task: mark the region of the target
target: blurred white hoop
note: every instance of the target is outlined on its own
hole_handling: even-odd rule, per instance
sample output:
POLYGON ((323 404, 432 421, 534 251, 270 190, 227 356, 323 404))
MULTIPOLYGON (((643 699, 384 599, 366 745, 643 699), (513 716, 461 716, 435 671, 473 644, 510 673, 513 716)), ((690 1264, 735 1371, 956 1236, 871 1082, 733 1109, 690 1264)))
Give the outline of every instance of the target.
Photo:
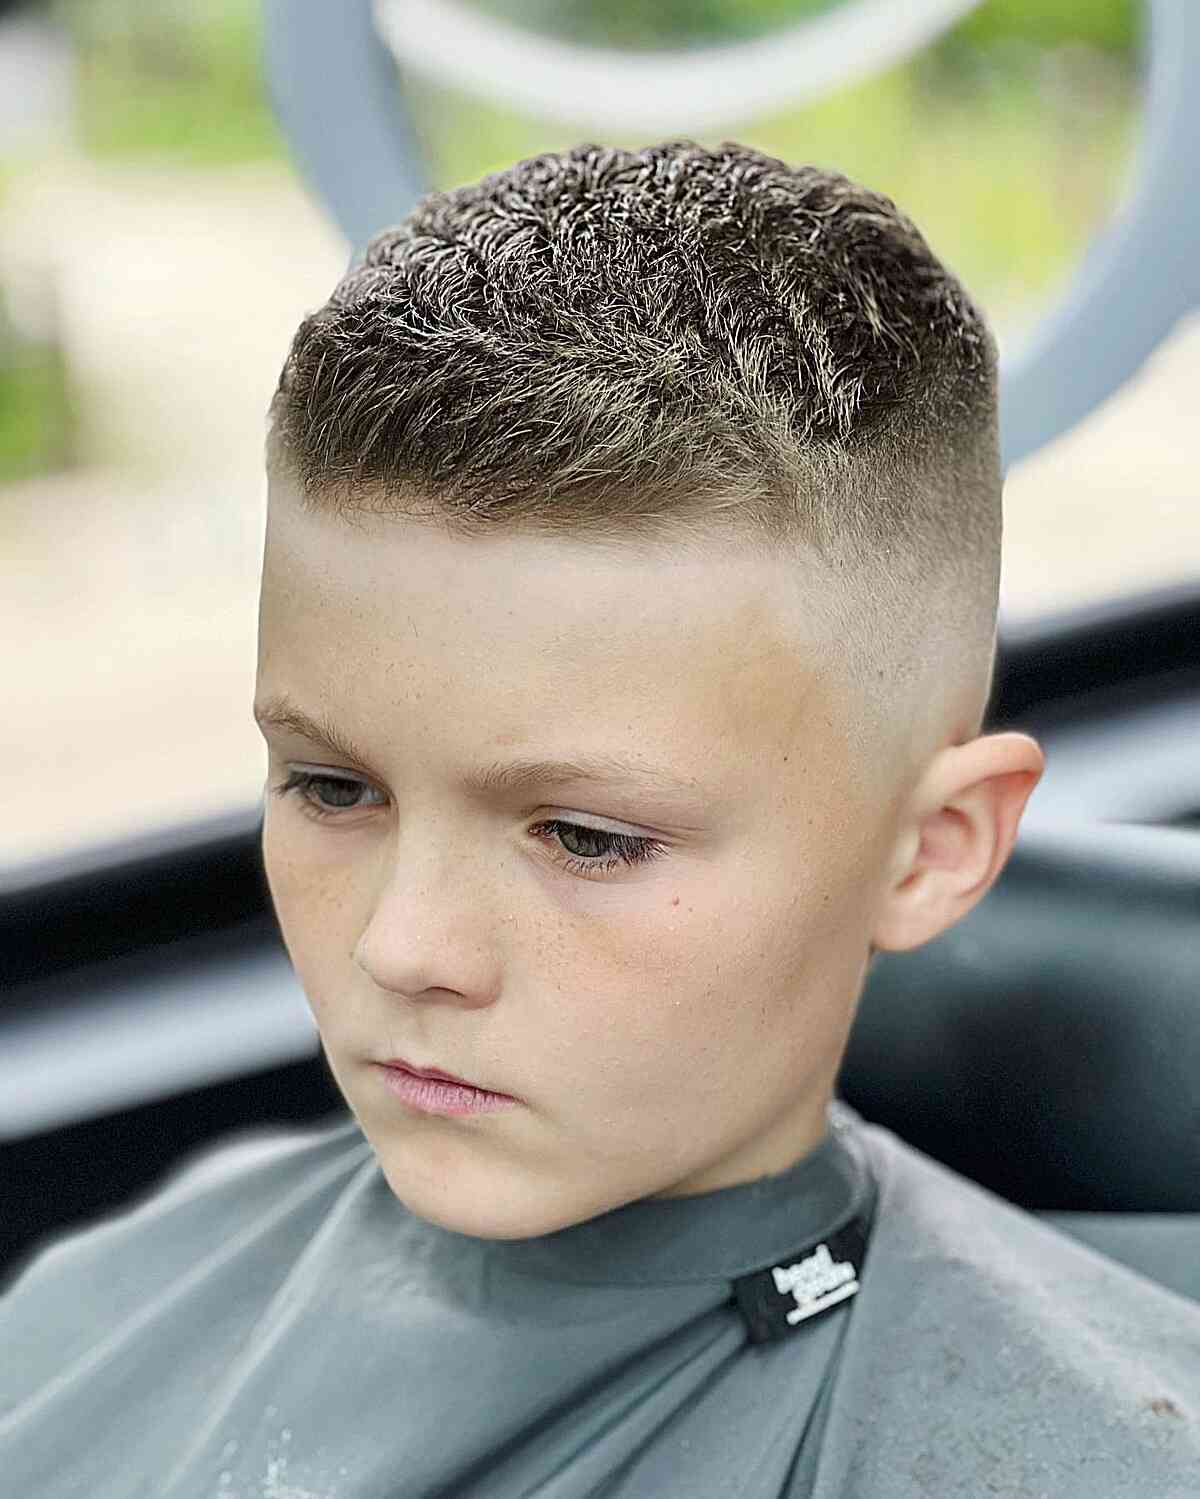
POLYGON ((749 43, 639 54, 553 40, 485 16, 457 0, 374 0, 375 24, 398 62, 440 82, 468 89, 495 101, 589 129, 687 132, 712 128, 822 95, 903 60, 977 6, 977 0, 848 0, 838 8, 749 43))

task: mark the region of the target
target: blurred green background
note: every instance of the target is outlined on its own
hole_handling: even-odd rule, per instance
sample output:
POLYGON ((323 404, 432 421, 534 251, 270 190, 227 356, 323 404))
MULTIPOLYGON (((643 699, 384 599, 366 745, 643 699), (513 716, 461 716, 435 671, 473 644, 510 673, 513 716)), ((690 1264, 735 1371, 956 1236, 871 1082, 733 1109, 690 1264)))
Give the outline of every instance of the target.
MULTIPOLYGON (((699 139, 742 138, 789 161, 830 164, 895 198, 987 307, 1003 342, 1023 329, 1124 191, 1137 134, 1142 8, 1132 0, 987 0, 947 35, 901 66, 812 104, 748 118, 699 139)), ((71 133, 74 151, 99 165, 151 161, 201 177, 251 162, 285 161, 286 151, 270 112, 260 73, 260 11, 251 0, 56 0, 46 8, 70 48, 74 76, 71 133)), ((838 0, 665 0, 650 8, 638 0, 475 0, 476 7, 547 34, 629 49, 709 45, 759 36, 838 0)), ((74 390, 51 317, 23 332, 14 290, 0 283, 0 481, 68 467, 88 447, 87 391, 74 390)), ((526 116, 415 77, 407 85, 436 187, 472 180, 515 159, 593 136, 595 132, 526 116)), ((6 193, 39 168, 38 152, 27 145, 8 151, 0 139, 0 216, 6 193)), ((632 135, 613 144, 646 144, 632 135)))

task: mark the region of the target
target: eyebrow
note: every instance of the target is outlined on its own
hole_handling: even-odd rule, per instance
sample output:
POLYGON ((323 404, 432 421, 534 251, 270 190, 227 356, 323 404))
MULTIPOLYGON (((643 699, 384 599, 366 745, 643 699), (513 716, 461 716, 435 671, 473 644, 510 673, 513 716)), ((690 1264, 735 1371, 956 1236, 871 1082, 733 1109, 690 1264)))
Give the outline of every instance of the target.
MULTIPOLYGON (((604 754, 593 754, 567 760, 527 759, 494 762, 469 773, 465 778, 467 788, 481 795, 523 790, 533 785, 551 785, 582 781, 610 784, 624 782, 639 785, 660 794, 695 796, 703 790, 699 783, 654 766, 630 762, 604 754)), ((283 693, 254 706, 253 715, 260 727, 272 727, 297 735, 366 770, 370 762, 366 753, 325 714, 310 715, 283 693)))

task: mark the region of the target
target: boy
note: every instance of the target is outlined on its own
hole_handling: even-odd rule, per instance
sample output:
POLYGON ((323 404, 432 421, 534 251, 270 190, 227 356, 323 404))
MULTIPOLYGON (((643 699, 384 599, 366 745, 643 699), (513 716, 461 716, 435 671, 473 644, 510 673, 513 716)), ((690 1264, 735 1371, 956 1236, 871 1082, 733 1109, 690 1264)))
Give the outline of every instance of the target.
POLYGON ((863 1122, 832 1093, 870 956, 928 943, 982 900, 1004 865, 1044 759, 1027 734, 980 735, 994 657, 1001 529, 995 343, 967 295, 890 201, 827 171, 795 169, 743 146, 670 141, 636 153, 583 145, 422 200, 297 332, 274 401, 255 714, 271 751, 263 856, 280 928, 354 1118, 218 1170, 184 1172, 139 1209, 44 1254, 17 1284, 0 1327, 13 1349, 0 1453, 20 1495, 699 1498, 706 1496, 1178 1495, 1200 1494, 1200 1307, 1068 1239, 863 1122))

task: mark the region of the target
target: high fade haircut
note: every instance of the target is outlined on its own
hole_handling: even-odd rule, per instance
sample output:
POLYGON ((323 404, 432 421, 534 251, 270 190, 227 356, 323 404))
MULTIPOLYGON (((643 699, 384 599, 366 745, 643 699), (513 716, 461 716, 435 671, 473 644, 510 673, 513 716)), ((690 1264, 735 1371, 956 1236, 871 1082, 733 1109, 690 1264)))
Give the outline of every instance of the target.
POLYGON ((1002 521, 995 338, 968 294, 892 200, 818 166, 794 166, 734 141, 708 148, 679 138, 634 151, 589 143, 528 158, 472 184, 425 195, 399 224, 376 235, 324 304, 296 331, 269 411, 268 467, 294 481, 304 506, 354 523, 357 512, 435 519, 460 535, 500 528, 621 543, 732 537, 797 558, 821 652, 845 702, 847 750, 877 792, 903 795, 935 749, 979 732, 994 670, 1002 521))

